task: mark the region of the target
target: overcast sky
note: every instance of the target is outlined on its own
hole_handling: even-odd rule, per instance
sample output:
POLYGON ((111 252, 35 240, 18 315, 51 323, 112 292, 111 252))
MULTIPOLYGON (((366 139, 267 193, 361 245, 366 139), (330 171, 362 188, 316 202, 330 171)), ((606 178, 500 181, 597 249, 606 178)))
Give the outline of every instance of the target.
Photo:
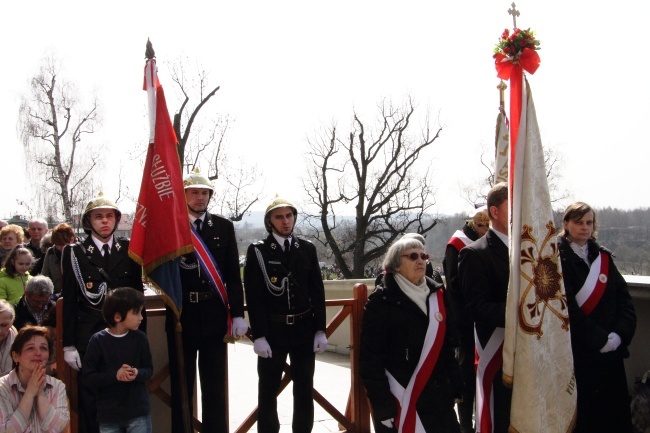
MULTIPOLYGON (((76 83, 82 98, 97 90, 104 123, 87 145, 104 145, 109 150, 103 174, 98 173, 96 183, 110 195, 116 193, 118 165, 123 164, 135 191, 139 188, 142 170, 126 157, 126 152, 147 144, 146 95, 142 88, 145 42, 150 37, 156 51, 160 76, 172 114, 178 107, 167 65, 182 56, 210 71, 210 84, 222 86, 205 112, 231 115, 236 121, 227 139, 233 155, 239 153, 258 166, 265 180, 260 207, 276 192, 302 202, 305 198, 300 182, 308 138, 335 121, 340 130, 348 130, 353 108, 369 123, 376 117, 376 104, 384 97, 399 103, 411 96, 421 112, 428 110, 443 127, 442 135, 423 158, 434 168, 437 213, 469 211, 469 206, 460 196, 459 186, 475 181, 482 172, 479 157, 482 149, 492 149, 499 94, 491 50, 505 27, 512 28, 508 1, 476 0, 463 2, 334 0, 326 2, 304 1, 117 2, 39 1, 6 3, 3 7, 4 22, 0 28, 4 59, 0 74, 0 137, 4 175, 0 195, 0 218, 23 211, 16 199, 28 199, 36 187, 25 180, 23 151, 16 126, 20 101, 45 55, 52 53, 63 63, 62 75, 76 83)), ((647 24, 650 19, 650 3, 644 0, 609 2, 519 0, 518 28, 532 28, 541 42, 541 67, 529 78, 544 145, 556 149, 563 157, 563 186, 576 198, 597 207, 649 207, 648 193, 650 94, 647 24)))

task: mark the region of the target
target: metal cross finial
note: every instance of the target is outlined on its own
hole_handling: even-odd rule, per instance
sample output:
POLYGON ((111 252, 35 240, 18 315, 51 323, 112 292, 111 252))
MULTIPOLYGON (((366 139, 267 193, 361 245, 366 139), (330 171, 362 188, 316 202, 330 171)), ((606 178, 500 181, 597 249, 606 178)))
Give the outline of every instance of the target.
POLYGON ((513 7, 510 9, 508 9, 508 14, 512 15, 513 17, 513 29, 518 27, 517 26, 516 21, 516 17, 520 16, 520 12, 516 9, 516 6, 514 2, 513 2, 511 6, 513 7))

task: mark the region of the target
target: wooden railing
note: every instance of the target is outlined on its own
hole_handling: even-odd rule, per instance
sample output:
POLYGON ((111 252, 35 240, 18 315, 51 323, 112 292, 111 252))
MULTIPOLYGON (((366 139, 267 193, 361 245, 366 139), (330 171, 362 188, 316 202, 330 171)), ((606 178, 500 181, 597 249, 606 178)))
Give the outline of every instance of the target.
MULTIPOLYGON (((361 322, 365 304, 367 300, 367 288, 365 284, 356 284, 353 290, 353 299, 338 299, 326 301, 326 308, 341 308, 328 324, 326 333, 329 338, 349 316, 350 327, 350 389, 345 414, 343 414, 316 389, 313 390, 313 399, 338 422, 341 431, 360 433, 370 432, 370 411, 365 392, 359 376, 359 355, 361 322)), ((59 366, 60 378, 66 385, 70 401, 71 413, 71 431, 78 431, 77 410, 78 406, 77 391, 77 372, 71 369, 63 360, 62 326, 57 326, 57 357, 59 366)), ((160 386, 169 377, 169 369, 167 364, 153 376, 148 385, 149 392, 170 407, 170 395, 160 386)), ((249 431, 257 420, 257 407, 255 406, 243 422, 236 428, 235 432, 242 433, 249 431)), ((290 365, 285 364, 284 373, 281 383, 279 395, 291 381, 290 365)), ((62 325, 63 300, 59 299, 57 303, 57 323, 62 325)), ((202 426, 199 420, 193 417, 193 425, 195 430, 201 432, 202 426)))

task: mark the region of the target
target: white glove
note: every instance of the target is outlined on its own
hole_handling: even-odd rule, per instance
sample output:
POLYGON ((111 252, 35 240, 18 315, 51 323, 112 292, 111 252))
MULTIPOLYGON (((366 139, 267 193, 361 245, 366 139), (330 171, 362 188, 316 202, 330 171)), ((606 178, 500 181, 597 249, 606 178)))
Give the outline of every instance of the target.
POLYGON ((616 350, 619 347, 621 343, 621 339, 619 335, 614 332, 611 332, 608 336, 608 340, 613 342, 614 345, 614 349, 612 350, 616 350))
POLYGON ((608 339, 607 342, 604 347, 600 349, 600 353, 605 353, 609 352, 614 351, 618 348, 621 343, 621 338, 615 333, 613 332, 608 335, 608 339))
POLYGON ((389 418, 391 419, 382 420, 381 423, 382 424, 387 427, 390 428, 394 428, 394 418, 389 418))
POLYGON ((64 348, 64 359, 67 364, 75 371, 79 371, 82 365, 80 356, 75 346, 68 346, 64 348))
POLYGON ((244 336, 248 330, 248 326, 245 321, 243 317, 235 317, 234 319, 233 317, 232 330, 233 334, 236 338, 240 338, 244 336))
POLYGON ((267 341, 265 337, 261 337, 254 340, 254 352, 259 356, 263 358, 272 358, 272 352, 270 346, 267 341))
POLYGON ((317 331, 314 337, 314 344, 313 348, 314 352, 319 353, 324 353, 327 348, 327 339, 325 333, 322 331, 317 331))

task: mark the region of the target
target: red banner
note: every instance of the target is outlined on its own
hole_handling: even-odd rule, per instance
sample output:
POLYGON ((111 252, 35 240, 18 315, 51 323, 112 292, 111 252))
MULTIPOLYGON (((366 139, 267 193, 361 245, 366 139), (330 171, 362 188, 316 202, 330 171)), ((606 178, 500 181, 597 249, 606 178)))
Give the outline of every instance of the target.
POLYGON ((150 281, 167 295, 166 303, 172 307, 180 309, 182 299, 178 266, 174 259, 193 251, 179 158, 177 151, 177 140, 167 108, 164 93, 156 75, 155 60, 150 60, 145 68, 145 86, 150 96, 150 116, 153 132, 148 149, 133 227, 129 250, 129 255, 142 266, 150 281))

